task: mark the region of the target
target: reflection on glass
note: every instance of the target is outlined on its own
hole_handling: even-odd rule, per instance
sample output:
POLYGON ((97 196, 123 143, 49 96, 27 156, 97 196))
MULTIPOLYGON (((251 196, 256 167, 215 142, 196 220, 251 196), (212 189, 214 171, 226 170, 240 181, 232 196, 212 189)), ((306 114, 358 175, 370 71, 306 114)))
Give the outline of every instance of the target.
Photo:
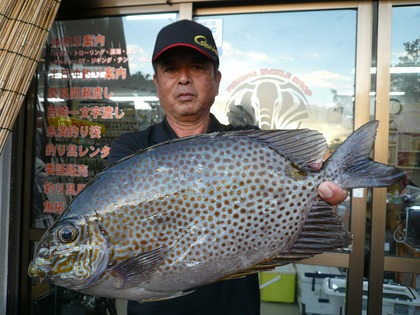
POLYGON ((262 129, 279 128, 295 128, 304 127, 313 128, 322 131, 330 145, 336 139, 341 140, 351 133, 353 125, 353 109, 356 27, 356 10, 341 10, 327 11, 288 12, 202 17, 196 19, 208 25, 213 22, 214 26, 213 30, 219 40, 222 78, 219 95, 213 110, 220 120, 225 122, 234 121, 258 124, 262 129))
POLYGON ((418 17, 420 13, 420 6, 393 7, 391 70, 390 95, 390 120, 389 143, 389 163, 405 170, 407 174, 407 186, 404 190, 399 184, 388 189, 388 203, 387 228, 388 242, 391 254, 415 257, 419 257, 420 249, 420 137, 420 91, 419 87, 420 65, 419 53, 420 41, 420 34, 418 30, 418 17))

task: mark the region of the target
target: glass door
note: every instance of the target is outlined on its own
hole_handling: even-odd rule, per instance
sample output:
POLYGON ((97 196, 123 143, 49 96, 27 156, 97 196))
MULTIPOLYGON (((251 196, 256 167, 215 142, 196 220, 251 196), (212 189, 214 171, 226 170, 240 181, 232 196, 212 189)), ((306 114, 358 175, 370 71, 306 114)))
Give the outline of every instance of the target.
MULTIPOLYGON (((124 132, 144 129, 151 124, 161 120, 162 114, 155 91, 151 58, 155 38, 161 28, 177 19, 177 13, 158 14, 65 21, 56 21, 50 33, 39 69, 39 76, 35 112, 35 149, 33 199, 30 215, 31 255, 41 235, 64 210, 69 203, 85 186, 90 180, 108 164, 107 159, 112 141, 124 132)), ((116 311, 115 301, 88 296, 45 283, 32 282, 30 297, 31 303, 30 310, 31 314, 106 314, 106 310, 114 315, 116 311)))
MULTIPOLYGON (((356 8, 347 8, 335 10, 323 10, 281 11, 278 6, 269 12, 203 15, 196 16, 197 21, 208 26, 213 30, 220 55, 220 69, 222 76, 219 94, 212 110, 220 121, 237 125, 256 125, 263 129, 288 129, 307 128, 319 130, 327 140, 328 148, 325 159, 352 133, 355 121, 356 52, 358 12, 356 8)), ((274 277, 273 273, 260 273, 260 279, 263 314, 273 306, 266 301, 287 302, 288 297, 277 294, 277 301, 274 293, 297 289, 297 311, 301 314, 313 313, 320 314, 341 314, 345 312, 348 269, 349 265, 348 247, 336 252, 319 255, 327 258, 315 257, 305 262, 293 264, 284 270, 277 270, 281 278, 292 273, 296 278, 296 287, 279 288, 274 285, 269 285, 274 277)), ((338 213, 349 229, 351 225, 351 196, 345 202, 339 205, 338 213)))
MULTIPOLYGON (((98 17, 81 20, 78 12, 69 10, 65 20, 57 21, 52 29, 40 66, 33 109, 33 117, 27 118, 34 126, 34 158, 31 162, 33 174, 23 174, 24 182, 30 183, 33 201, 25 201, 23 245, 23 261, 28 260, 43 233, 91 178, 104 167, 112 140, 125 131, 142 129, 163 118, 152 80, 153 72, 150 60, 156 34, 165 25, 181 18, 191 18, 211 28, 220 52, 222 79, 218 96, 212 108, 213 113, 223 124, 256 124, 263 129, 284 129, 311 128, 322 132, 328 144, 327 158, 357 126, 375 118, 381 121, 373 157, 379 161, 389 163, 407 170, 409 184, 405 190, 396 185, 388 189, 354 190, 338 209, 338 214, 354 236, 352 247, 322 254, 294 265, 291 270, 283 270, 284 275, 294 274, 298 289, 296 299, 299 313, 341 314, 380 313, 384 310, 411 312, 419 306, 410 300, 402 306, 389 301, 396 298, 388 294, 396 285, 405 288, 414 296, 419 289, 418 230, 418 213, 419 123, 418 82, 419 74, 418 43, 419 3, 401 6, 401 2, 379 1, 378 6, 372 1, 351 1, 262 5, 225 7, 219 1, 217 7, 203 6, 199 1, 172 6, 180 13, 168 13, 168 5, 158 14, 123 15, 141 12, 141 0, 127 10, 117 1, 109 1, 108 6, 117 8, 111 17, 100 17, 108 8, 98 8, 98 17), (314 292, 321 294, 316 303, 311 303, 314 292)), ((50 314, 113 310, 114 304, 46 284, 36 284, 26 277, 26 264, 22 269, 22 285, 30 288, 30 292, 23 288, 26 304, 20 306, 23 313, 50 314)), ((267 275, 262 275, 261 286, 265 285, 267 275)), ((153 7, 150 12, 159 12, 160 8, 153 7)), ((397 297, 401 297, 408 291, 402 290, 397 297)), ((262 294, 263 300, 267 298, 268 293, 262 294)))

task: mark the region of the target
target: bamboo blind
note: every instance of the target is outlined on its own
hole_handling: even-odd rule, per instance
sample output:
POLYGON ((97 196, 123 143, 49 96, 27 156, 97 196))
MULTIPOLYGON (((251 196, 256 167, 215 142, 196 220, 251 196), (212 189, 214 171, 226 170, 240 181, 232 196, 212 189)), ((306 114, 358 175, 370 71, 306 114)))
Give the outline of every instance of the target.
POLYGON ((0 0, 0 154, 2 152, 9 133, 10 133, 20 109, 36 69, 42 50, 44 44, 55 17, 60 4, 61 0, 0 0))

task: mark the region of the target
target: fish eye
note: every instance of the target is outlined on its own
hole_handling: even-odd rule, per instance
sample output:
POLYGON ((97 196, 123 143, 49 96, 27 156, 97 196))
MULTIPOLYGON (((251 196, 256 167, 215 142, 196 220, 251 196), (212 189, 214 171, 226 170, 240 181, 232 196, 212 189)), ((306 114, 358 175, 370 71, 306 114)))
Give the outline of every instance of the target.
POLYGON ((76 239, 78 235, 78 231, 74 225, 69 223, 68 223, 64 225, 57 230, 57 236, 60 241, 64 243, 67 243, 72 242, 76 239))

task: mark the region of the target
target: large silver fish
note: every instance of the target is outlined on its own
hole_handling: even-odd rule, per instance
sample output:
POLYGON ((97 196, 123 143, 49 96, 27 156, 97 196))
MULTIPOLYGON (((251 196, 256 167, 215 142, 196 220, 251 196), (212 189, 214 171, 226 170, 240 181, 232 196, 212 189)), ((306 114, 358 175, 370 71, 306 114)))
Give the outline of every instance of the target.
POLYGON ((315 255, 326 250, 347 246, 351 243, 351 237, 331 206, 319 200, 316 187, 323 181, 332 181, 345 188, 389 186, 404 178, 404 171, 372 161, 368 156, 372 148, 378 123, 374 120, 355 131, 323 165, 319 171, 313 169, 313 165, 322 161, 326 148, 326 142, 322 135, 313 130, 247 131, 209 134, 175 140, 143 150, 105 169, 77 196, 41 239, 29 269, 29 276, 49 280, 58 285, 93 295, 143 301, 169 298, 182 295, 192 288, 224 279, 239 277, 257 271, 315 255))

